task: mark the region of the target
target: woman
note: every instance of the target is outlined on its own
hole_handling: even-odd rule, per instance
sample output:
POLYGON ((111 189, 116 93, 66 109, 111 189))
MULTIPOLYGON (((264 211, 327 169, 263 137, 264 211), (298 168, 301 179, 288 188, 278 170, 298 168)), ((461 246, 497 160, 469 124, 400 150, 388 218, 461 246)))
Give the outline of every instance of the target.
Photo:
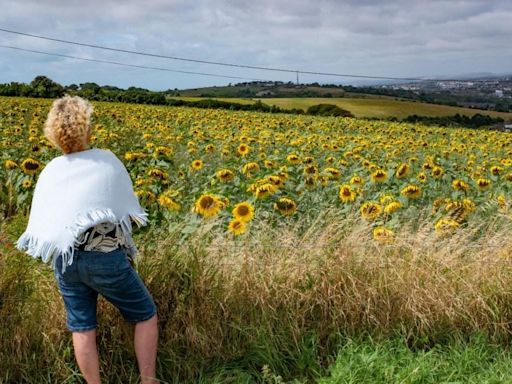
POLYGON ((147 215, 141 207, 134 192, 130 176, 122 163, 111 151, 89 147, 91 132, 90 117, 92 113, 92 104, 78 97, 66 96, 54 102, 45 123, 44 132, 47 139, 64 153, 49 162, 39 176, 34 192, 27 228, 17 242, 18 249, 23 250, 34 257, 40 257, 46 262, 51 261, 67 313, 67 328, 71 331, 76 359, 84 377, 89 384, 100 383, 99 363, 96 342, 96 296, 100 294, 118 308, 126 321, 135 324, 134 343, 142 383, 159 382, 155 377, 156 354, 158 337, 156 307, 150 294, 131 264, 131 259, 135 257, 137 250, 131 236, 132 220, 139 226, 147 224, 147 215))

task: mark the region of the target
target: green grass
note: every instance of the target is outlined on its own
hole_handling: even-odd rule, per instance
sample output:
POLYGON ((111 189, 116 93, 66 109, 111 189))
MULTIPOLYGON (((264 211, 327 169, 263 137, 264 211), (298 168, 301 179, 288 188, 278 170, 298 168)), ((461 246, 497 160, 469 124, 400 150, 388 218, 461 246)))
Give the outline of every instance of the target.
POLYGON ((340 350, 333 365, 329 376, 319 380, 319 384, 364 383, 374 384, 379 383, 474 383, 512 383, 512 357, 508 348, 490 343, 485 337, 474 336, 467 341, 453 341, 443 345, 436 345, 428 350, 413 351, 400 339, 389 339, 377 342, 370 339, 364 340, 348 340, 340 350))
POLYGON ((494 117, 501 117, 507 119, 512 119, 512 113, 506 113, 491 111, 441 105, 409 101, 380 97, 369 97, 365 98, 264 98, 259 100, 269 105, 275 105, 286 109, 299 108, 305 110, 310 106, 323 103, 334 104, 344 109, 348 110, 357 117, 378 118, 384 118, 391 117, 404 118, 410 115, 415 114, 425 116, 445 116, 459 114, 471 116, 477 113, 494 117))

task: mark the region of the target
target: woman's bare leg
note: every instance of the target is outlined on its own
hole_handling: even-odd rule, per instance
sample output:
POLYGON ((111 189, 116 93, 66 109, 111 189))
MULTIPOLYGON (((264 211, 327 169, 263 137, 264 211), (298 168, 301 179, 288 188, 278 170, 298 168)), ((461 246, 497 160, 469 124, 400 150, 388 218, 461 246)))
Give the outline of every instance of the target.
POLYGON ((98 354, 96 344, 96 330, 89 330, 91 331, 79 332, 72 332, 72 336, 76 360, 77 360, 80 369, 85 379, 88 384, 101 384, 100 378, 98 354))
POLYGON ((142 384, 158 383, 160 381, 156 379, 156 362, 158 338, 157 316, 156 314, 148 320, 136 323, 134 337, 135 351, 137 358, 142 384))

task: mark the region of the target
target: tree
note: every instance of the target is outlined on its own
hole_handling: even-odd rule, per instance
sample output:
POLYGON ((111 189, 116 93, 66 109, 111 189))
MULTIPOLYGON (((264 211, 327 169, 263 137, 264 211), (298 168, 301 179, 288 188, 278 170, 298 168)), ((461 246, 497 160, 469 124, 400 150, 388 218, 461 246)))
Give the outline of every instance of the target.
POLYGON ((36 97, 44 97, 53 98, 62 97, 64 94, 64 89, 61 85, 57 83, 45 76, 40 75, 34 78, 30 84, 30 86, 32 89, 32 95, 36 97))
POLYGON ((307 109, 306 113, 311 115, 326 116, 334 116, 353 117, 352 113, 349 111, 341 108, 336 105, 330 104, 320 104, 311 106, 307 109))

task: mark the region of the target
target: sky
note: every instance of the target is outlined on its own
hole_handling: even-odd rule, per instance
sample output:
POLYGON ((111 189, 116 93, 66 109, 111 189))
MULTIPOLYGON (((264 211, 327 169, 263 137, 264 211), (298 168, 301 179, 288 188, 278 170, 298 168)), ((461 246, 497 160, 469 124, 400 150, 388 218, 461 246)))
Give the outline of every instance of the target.
MULTIPOLYGON (((106 0, 0 0, 0 28, 85 43, 193 59, 308 71, 395 77, 453 77, 475 73, 512 73, 512 1, 475 0, 463 1, 431 0, 314 0, 194 0, 126 0, 122 1, 106 0)), ((133 86, 156 90, 192 88, 240 82, 240 80, 125 67, 29 53, 0 48, 0 83, 15 81, 30 82, 36 75, 45 75, 64 85, 91 82, 125 88, 133 86)), ((115 61, 132 64, 265 80, 296 81, 296 74, 236 68, 141 56, 65 44, 0 32, 0 44, 22 48, 94 59, 115 61)), ((300 82, 359 84, 356 79, 314 75, 300 75, 300 82)))

